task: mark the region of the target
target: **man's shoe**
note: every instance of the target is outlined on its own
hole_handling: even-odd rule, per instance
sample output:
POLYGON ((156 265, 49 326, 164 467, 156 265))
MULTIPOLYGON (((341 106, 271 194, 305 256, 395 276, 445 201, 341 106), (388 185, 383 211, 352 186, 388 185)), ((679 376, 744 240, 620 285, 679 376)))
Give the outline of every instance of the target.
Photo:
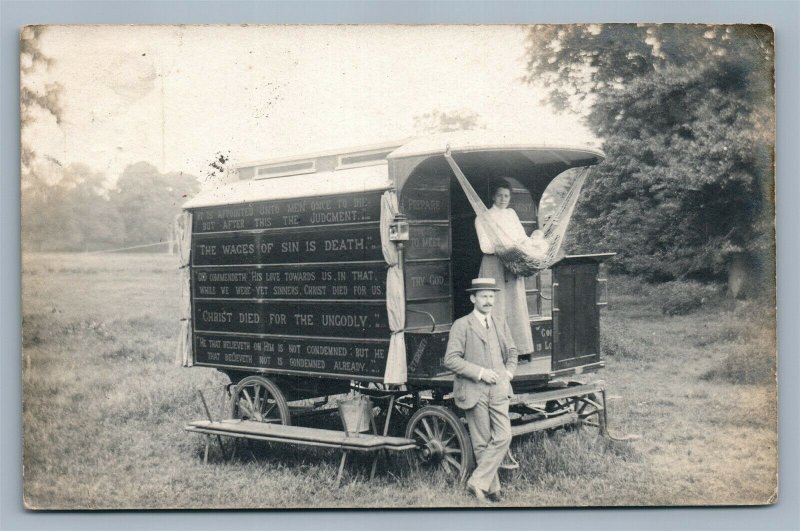
POLYGON ((500 469, 507 470, 511 470, 518 469, 520 465, 513 456, 509 450, 505 456, 503 462, 499 466, 500 469))
POLYGON ((488 500, 486 492, 478 488, 473 485, 468 483, 467 486, 467 490, 477 498, 480 502, 484 503, 488 503, 488 500))
POLYGON ((486 494, 486 498, 490 501, 495 503, 500 502, 502 501, 502 497, 499 491, 497 492, 490 492, 486 494))

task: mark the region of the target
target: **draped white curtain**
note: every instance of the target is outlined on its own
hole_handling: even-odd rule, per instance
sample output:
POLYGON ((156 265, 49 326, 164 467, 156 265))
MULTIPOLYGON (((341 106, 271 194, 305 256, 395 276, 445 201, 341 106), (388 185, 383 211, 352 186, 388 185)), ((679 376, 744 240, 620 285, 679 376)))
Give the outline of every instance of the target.
POLYGON ((399 263, 399 258, 395 243, 389 240, 389 227, 399 210, 397 194, 391 190, 384 193, 381 199, 381 213, 380 224, 382 249, 384 258, 389 267, 387 272, 386 301, 389 325, 392 332, 383 383, 399 385, 407 382, 407 374, 406 349, 404 336, 405 320, 405 312, 404 275, 399 263))
POLYGON ((177 355, 177 363, 182 366, 189 367, 193 365, 191 314, 191 274, 189 266, 190 262, 192 226, 192 215, 190 211, 184 211, 175 218, 174 226, 175 238, 177 242, 179 260, 180 304, 180 331, 177 355))

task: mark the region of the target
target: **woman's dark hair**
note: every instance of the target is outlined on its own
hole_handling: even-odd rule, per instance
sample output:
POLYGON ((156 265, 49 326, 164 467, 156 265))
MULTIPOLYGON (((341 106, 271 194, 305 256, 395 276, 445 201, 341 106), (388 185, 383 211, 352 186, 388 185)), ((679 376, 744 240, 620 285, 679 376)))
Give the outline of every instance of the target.
POLYGON ((501 178, 496 180, 492 181, 490 188, 490 198, 494 198, 498 190, 502 188, 508 189, 510 193, 512 188, 510 184, 507 180, 501 178))

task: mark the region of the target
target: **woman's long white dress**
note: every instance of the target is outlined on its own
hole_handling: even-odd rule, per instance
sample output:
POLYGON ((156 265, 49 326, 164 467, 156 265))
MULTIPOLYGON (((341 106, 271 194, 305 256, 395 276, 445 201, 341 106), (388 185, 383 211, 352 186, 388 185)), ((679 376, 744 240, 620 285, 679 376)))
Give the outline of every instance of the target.
MULTIPOLYGON (((495 246, 489 235, 482 219, 476 217, 475 224, 481 250, 484 254, 480 268, 479 277, 486 278, 494 278, 501 291, 496 292, 495 303, 493 313, 505 319, 509 326, 519 354, 525 354, 533 352, 533 343, 529 318, 525 288, 524 277, 518 276, 506 270, 499 258, 495 254, 495 246)), ((510 208, 499 208, 493 205, 489 210, 489 214, 494 222, 501 226, 512 239, 517 241, 527 237, 523 227, 515 211, 510 208)))

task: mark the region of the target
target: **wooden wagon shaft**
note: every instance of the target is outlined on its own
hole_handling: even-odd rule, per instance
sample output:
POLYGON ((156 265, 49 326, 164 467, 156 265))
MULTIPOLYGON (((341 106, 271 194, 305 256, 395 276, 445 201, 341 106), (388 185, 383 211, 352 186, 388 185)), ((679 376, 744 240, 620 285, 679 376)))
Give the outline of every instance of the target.
POLYGON ((513 437, 517 437, 523 435, 535 432, 559 427, 571 424, 575 424, 579 422, 578 414, 571 412, 559 416, 542 420, 529 422, 524 424, 516 425, 512 425, 511 431, 513 437))
MULTIPOLYGON (((211 414, 204 396, 201 390, 197 390, 198 394, 202 403, 203 407, 209 421, 213 421, 211 414)), ((221 437, 217 434, 217 439, 221 453, 222 453, 223 459, 227 459, 226 453, 222 441, 221 437)), ((204 462, 207 462, 208 454, 208 445, 206 445, 204 457, 204 462)))
POLYGON ((535 403, 574 398, 604 391, 604 387, 598 383, 589 384, 567 387, 550 391, 516 394, 511 400, 511 405, 530 403, 535 402, 535 403))

